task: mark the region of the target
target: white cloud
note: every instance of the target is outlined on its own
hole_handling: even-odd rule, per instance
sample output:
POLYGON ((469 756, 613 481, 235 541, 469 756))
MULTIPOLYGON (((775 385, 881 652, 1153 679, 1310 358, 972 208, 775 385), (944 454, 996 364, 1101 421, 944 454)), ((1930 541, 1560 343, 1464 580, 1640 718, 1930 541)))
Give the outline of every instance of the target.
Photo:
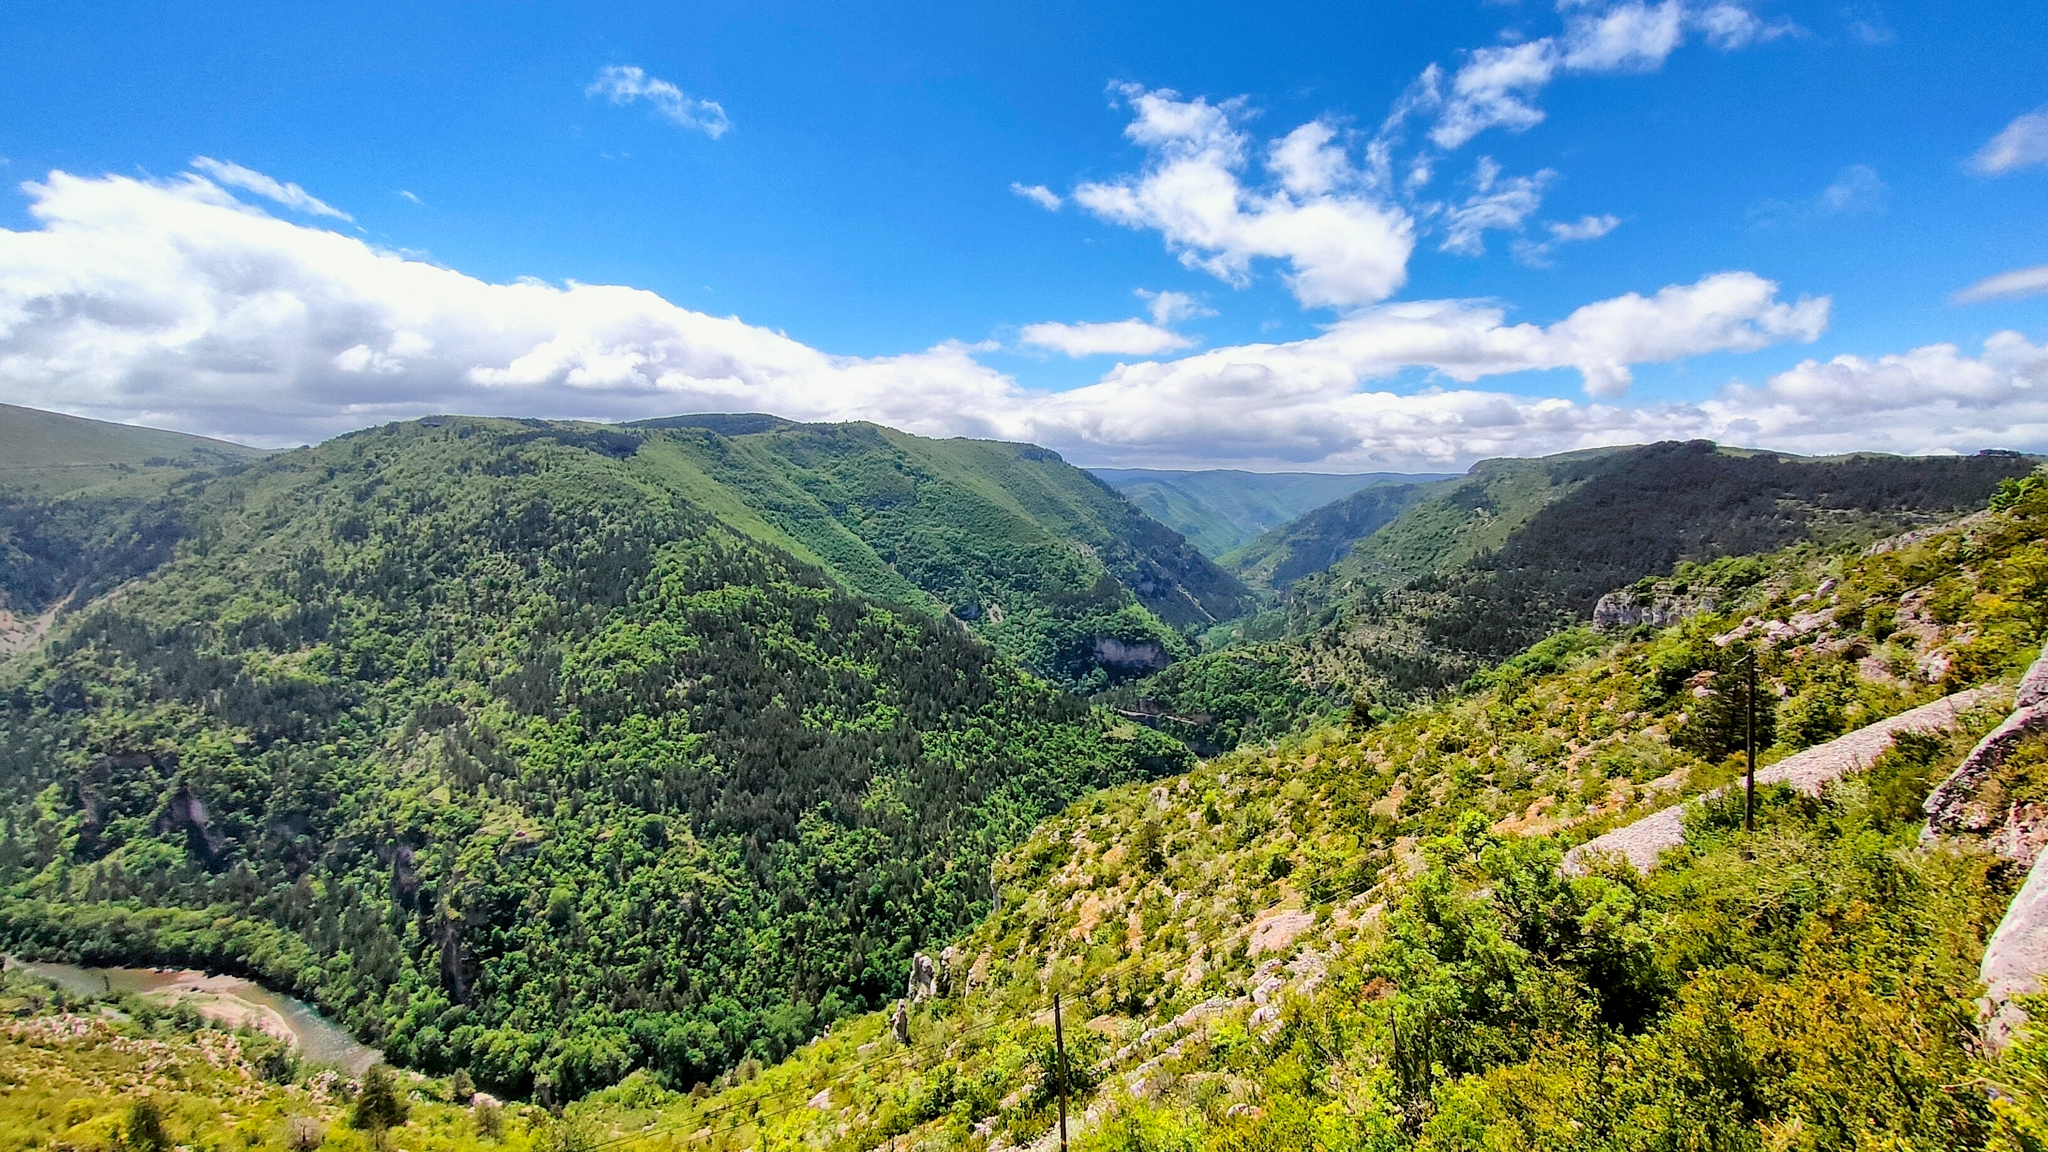
POLYGON ((1766 42, 1802 32, 1789 18, 1769 24, 1741 5, 1730 3, 1717 3, 1688 14, 1688 21, 1700 29, 1711 46, 1722 51, 1732 51, 1757 43, 1766 42))
POLYGON ((1888 188, 1874 168, 1858 163, 1845 168, 1826 186, 1812 196, 1795 201, 1768 198, 1751 206, 1748 215, 1752 226, 1766 228, 1833 216, 1874 214, 1884 211, 1888 188))
POLYGON ((2048 164, 2048 106, 2017 117, 1981 148, 1972 158, 1972 165, 1980 174, 1999 175, 2024 166, 2048 164))
POLYGON ((1193 341, 1162 326, 1137 319, 1119 321, 1069 323, 1047 322, 1027 325, 1020 329, 1020 340, 1027 345, 1049 349, 1073 357, 1109 354, 1137 356, 1152 356, 1191 347, 1193 341))
POLYGON ((654 106, 660 115, 679 126, 701 132, 715 140, 731 128, 731 121, 720 104, 714 101, 694 99, 674 84, 648 75, 641 67, 626 65, 610 65, 600 69, 592 83, 586 89, 586 95, 604 97, 613 105, 625 105, 644 99, 654 106))
POLYGON ((400 189, 396 194, 402 198, 416 205, 423 205, 423 201, 414 193, 408 190, 400 189))
POLYGON ((303 213, 354 222, 350 215, 325 203, 308 193, 296 183, 282 183, 262 173, 237 164, 200 156, 191 161, 191 167, 209 175, 221 184, 241 188, 303 213))
POLYGON ((1157 229, 1185 263, 1234 284, 1245 284, 1254 258, 1285 259, 1292 268, 1286 279, 1297 298, 1308 306, 1355 307, 1384 299, 1403 284, 1414 239, 1412 222, 1403 210, 1379 201, 1336 142, 1334 130, 1319 122, 1301 126, 1270 148, 1264 165, 1275 181, 1270 188, 1248 187, 1242 178, 1249 162, 1250 140, 1233 122, 1243 112, 1242 101, 1182 100, 1176 92, 1125 85, 1115 91, 1136 113, 1125 134, 1148 151, 1141 174, 1077 187, 1072 199, 1105 220, 1128 227, 1157 229))
POLYGON ((1540 208, 1544 188, 1557 174, 1548 168, 1529 176, 1501 179, 1499 165, 1490 157, 1480 157, 1473 176, 1474 193, 1464 202, 1445 210, 1446 238, 1439 250, 1470 256, 1482 255, 1485 251, 1484 232, 1488 230, 1521 232, 1527 218, 1540 208))
POLYGON ((1541 242, 1517 241, 1515 248, 1516 258, 1533 267, 1548 267, 1552 251, 1564 244, 1586 242, 1604 237, 1620 225, 1620 218, 1610 214, 1596 216, 1589 214, 1574 222, 1550 222, 1544 226, 1551 238, 1541 242))
POLYGON ((1169 326, 1184 319, 1212 316, 1216 314, 1213 310, 1201 305, 1190 295, 1168 291, 1153 292, 1140 288, 1134 290, 1135 295, 1146 301, 1154 323, 1163 326, 1169 326))
POLYGON ((1063 205, 1063 199, 1044 185, 1025 185, 1013 181, 1009 186, 1012 193, 1027 199, 1049 211, 1058 211, 1063 205))
POLYGON ((1398 102, 1381 135, 1388 138, 1410 114, 1435 113, 1428 139, 1439 148, 1453 151, 1492 127, 1523 132, 1545 119, 1535 99, 1562 72, 1603 73, 1656 71, 1684 42, 1687 27, 1697 28, 1713 47, 1727 52, 1796 31, 1788 21, 1768 25, 1742 5, 1725 1, 1694 9, 1677 0, 1651 4, 1635 0, 1608 4, 1595 0, 1561 0, 1558 6, 1565 16, 1562 34, 1472 50, 1446 85, 1440 66, 1431 64, 1398 102))
POLYGON ((1995 446, 2038 450, 2048 443, 2048 346, 2037 346, 2009 330, 1986 339, 1981 357, 1968 357, 1952 344, 1930 345, 1872 360, 1844 355, 1825 362, 1809 360, 1771 378, 1761 389, 1734 385, 1700 407, 1716 425, 1757 440, 1795 445, 1806 451, 1886 450, 1903 452, 1966 451, 1995 446))
MULTIPOLYGON (((1713 436, 1778 448, 2048 446, 2048 419, 2033 414, 2041 351, 2014 336, 1997 338, 1983 359, 1911 352, 1917 382, 1858 392, 1864 375, 1896 376, 1892 361, 1836 361, 1697 404, 1632 407, 1480 389, 1478 380, 1532 370, 1576 367, 1597 395, 1625 386, 1632 365, 1814 338, 1827 322, 1828 300, 1782 301, 1775 284, 1741 271, 1586 305, 1554 324, 1509 323, 1496 305, 1426 300, 1359 308, 1306 340, 1208 349, 1175 359, 1121 364, 1093 384, 1060 393, 1029 389, 974 359, 977 348, 953 342, 909 354, 868 358, 831 355, 733 317, 711 317, 628 287, 522 281, 497 285, 251 209, 206 180, 84 179, 60 173, 24 186, 40 228, 0 231, 0 400, 278 445, 396 419, 446 411, 616 420, 693 411, 769 411, 800 420, 872 420, 922 434, 979 436, 1039 442, 1091 463, 1443 467, 1482 457, 1683 436, 1713 436), (1432 373, 1439 385, 1397 392, 1393 382, 1432 373)), ((1157 331, 1195 306, 1175 293, 1149 295, 1157 331)))
MULTIPOLYGON (((1678 0, 1668 0, 1654 6, 1638 2, 1621 3, 1603 11, 1575 14, 1567 20, 1563 60, 1565 67, 1588 72, 1647 71, 1657 70, 1682 41, 1684 12, 1678 0)), ((1725 25, 1726 14, 1719 19, 1725 25)))
POLYGON ((1515 45, 1482 48, 1473 51, 1451 80, 1449 94, 1432 100, 1434 71, 1425 71, 1423 85, 1413 101, 1418 108, 1440 103, 1441 110, 1429 138, 1442 149, 1456 149, 1489 128, 1501 127, 1520 132, 1541 122, 1545 114, 1533 104, 1534 96, 1552 81, 1559 63, 1554 40, 1546 38, 1515 45))
POLYGON ((1884 194, 1889 190, 1873 167, 1859 164, 1844 168, 1836 179, 1821 191, 1816 200, 1816 209, 1824 214, 1863 214, 1882 210, 1884 194))
POLYGON ((1171 326, 1182 320, 1216 314, 1186 294, 1168 291, 1153 292, 1139 287, 1133 293, 1145 301, 1152 319, 1150 323, 1134 318, 1120 321, 1067 323, 1047 322, 1026 325, 1018 331, 1021 344, 1056 351, 1071 357, 1101 355, 1154 356, 1191 347, 1197 342, 1171 330, 1171 326))
POLYGON ((1959 303, 1969 303, 1997 299, 2008 299, 2048 293, 2048 264, 2005 272, 1989 277, 1958 292, 1954 299, 1959 303))

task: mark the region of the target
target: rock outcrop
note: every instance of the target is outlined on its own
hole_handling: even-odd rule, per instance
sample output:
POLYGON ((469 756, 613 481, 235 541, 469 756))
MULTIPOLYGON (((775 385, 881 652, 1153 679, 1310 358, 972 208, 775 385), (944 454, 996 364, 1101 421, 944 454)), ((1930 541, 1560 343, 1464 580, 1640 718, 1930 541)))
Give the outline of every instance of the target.
MULTIPOLYGON (((1930 846, 1939 836, 1993 832, 1995 826, 2013 822, 2016 813, 1987 811, 1979 802, 1980 790, 2027 736, 2048 729, 2048 646, 2030 667, 2017 688, 2012 714, 1974 747, 1960 765, 1928 797, 1922 806, 1928 818, 1920 843, 1930 846)), ((2033 836, 2003 837, 2014 849, 2004 853, 2031 865, 2032 853, 2027 848, 2033 836), (2028 853, 2023 858, 2014 852, 2028 853)))
POLYGON ((2048 973, 2048 869, 2042 863, 2048 856, 2041 857, 2030 870, 2026 881, 1987 943, 1979 974, 1987 990, 1983 1001, 1985 1042, 1991 1049, 2003 1048, 2026 1017, 2013 1001, 2019 995, 2042 991, 2044 973, 2048 973))
POLYGON ((910 1003, 917 1003, 940 995, 940 976, 937 966, 931 957, 919 951, 914 955, 907 983, 906 998, 910 1003))
POLYGON ((1714 611, 1717 605, 1718 589, 1703 589, 1681 593, 1666 585, 1660 584, 1648 589, 1629 588, 1606 593, 1597 601, 1592 614, 1592 621, 1598 628, 1626 628, 1641 625, 1663 627, 1675 624, 1694 614, 1714 611))
MULTIPOLYGON (((1894 734, 1905 731, 1941 731, 1953 728, 1961 715, 1998 697, 2004 689, 1994 686, 1982 686, 1952 695, 1857 730, 1829 742, 1805 750, 1756 773, 1758 785, 1788 784, 1807 795, 1818 795, 1824 785, 1868 766, 1891 745, 1894 734)), ((1683 843, 1682 804, 1665 809, 1572 849, 1565 857, 1562 868, 1569 873, 1582 874, 1593 856, 1620 855, 1639 871, 1647 872, 1664 850, 1683 843)))

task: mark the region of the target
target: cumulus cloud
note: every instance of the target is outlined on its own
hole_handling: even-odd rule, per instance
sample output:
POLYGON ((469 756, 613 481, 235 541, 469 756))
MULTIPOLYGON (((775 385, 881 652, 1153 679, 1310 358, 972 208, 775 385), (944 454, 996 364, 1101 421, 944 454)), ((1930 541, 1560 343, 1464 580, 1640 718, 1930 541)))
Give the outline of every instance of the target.
POLYGON ((1103 219, 1123 226, 1158 230, 1183 263, 1234 284, 1247 283, 1254 258, 1273 258, 1288 262, 1287 282, 1303 305, 1351 308, 1383 300, 1402 285, 1414 241, 1413 223, 1406 212, 1380 200, 1337 142, 1335 129, 1320 121, 1300 126, 1268 149, 1263 164, 1272 181, 1264 187, 1246 184, 1252 141, 1236 124, 1245 110, 1239 99, 1212 104, 1202 97, 1183 101, 1177 92, 1122 85, 1113 90, 1135 113, 1125 136, 1146 149, 1147 160, 1140 174, 1075 188, 1073 201, 1103 219))
MULTIPOLYGON (((1742 271, 1588 304, 1553 324, 1509 323, 1501 307, 1474 301, 1415 301, 1359 307, 1304 340, 1227 347, 1115 366, 1095 383, 1059 393, 1024 388, 955 341, 893 357, 836 357, 734 317, 707 316, 626 286, 489 282, 370 246, 358 238, 266 215, 196 174, 164 182, 56 174, 24 186, 38 228, 0 231, 0 400, 273 444, 297 442, 392 419, 447 411, 618 420, 690 411, 769 411, 801 420, 870 419, 922 434, 982 436, 1044 443, 1088 463, 1445 467, 1478 458, 1682 436, 1709 436, 1782 449, 2048 447, 2043 350, 2007 333, 1975 358, 1949 348, 1812 364, 1697 404, 1632 406, 1485 390, 1478 381, 1533 369, 1576 368, 1597 397, 1625 387, 1634 365, 1815 338, 1827 323, 1827 299, 1784 300, 1776 284, 1742 271)), ((1197 307, 1181 293, 1144 296, 1158 331, 1197 307)))
MULTIPOLYGON (((1655 5, 1633 2, 1619 4, 1605 10, 1576 13, 1568 21, 1563 47, 1563 64, 1568 68, 1587 72, 1648 71, 1657 70, 1682 41, 1684 10, 1678 0, 1667 0, 1655 5)), ((1717 24, 1725 26, 1730 22, 1732 5, 1718 6, 1717 24)))
POLYGON ((1025 185, 1013 181, 1010 186, 1012 193, 1027 199, 1049 211, 1056 211, 1064 205, 1062 198, 1043 185, 1025 185))
POLYGON ((1517 259, 1533 267, 1547 267, 1556 248, 1565 244, 1586 242, 1604 237, 1620 225, 1620 218, 1611 214, 1595 215, 1588 214, 1573 222, 1550 222, 1544 226, 1550 237, 1540 242, 1518 240, 1514 249, 1517 259))
POLYGON ((679 126, 701 132, 713 139, 720 138, 732 125, 721 104, 714 101, 694 99, 673 83, 650 76, 640 66, 612 65, 601 68, 593 81, 586 89, 586 95, 603 97, 616 106, 644 100, 651 104, 661 116, 679 126))
POLYGON ((235 163, 199 156, 191 162, 192 167, 211 176, 216 182, 249 191, 299 212, 353 222, 352 216, 312 196, 296 183, 283 183, 265 174, 235 163))
POLYGON ((1535 99, 1562 73, 1654 72, 1684 43, 1687 29, 1697 29, 1711 46, 1727 52, 1793 32, 1791 23, 1766 24, 1745 6, 1725 1, 1695 8, 1678 0, 1652 4, 1634 0, 1610 4, 1592 0, 1561 0, 1564 25, 1561 34, 1472 50, 1447 82, 1440 65, 1430 64, 1403 96, 1389 120, 1390 130, 1412 115, 1434 115, 1428 138, 1440 149, 1455 150, 1490 128, 1524 132, 1545 118, 1535 99))
POLYGON ((1112 322, 1088 322, 1072 323, 1044 322, 1024 326, 1018 333, 1023 344, 1060 352, 1072 358, 1104 354, 1150 356, 1191 347, 1193 341, 1162 326, 1136 319, 1112 322))
POLYGON ((1448 92, 1438 94, 1436 67, 1426 70, 1409 102, 1415 108, 1441 108, 1429 137, 1439 148, 1456 149, 1489 128, 1501 127, 1520 132, 1540 123, 1545 116, 1533 99, 1555 76, 1559 63, 1555 40, 1545 38, 1516 45, 1487 47, 1473 51, 1451 79, 1448 92))
POLYGON ((1169 326, 1182 320, 1216 315, 1215 311, 1201 305, 1191 295, 1169 291, 1155 292, 1140 288, 1133 291, 1135 295, 1147 302, 1148 310, 1155 324, 1169 326))
POLYGON ((1474 193, 1463 202, 1445 210, 1446 237, 1439 249, 1462 255, 1475 256, 1484 254, 1484 232, 1488 230, 1521 232, 1527 218, 1540 208, 1544 188, 1557 174, 1548 168, 1529 176, 1501 179, 1501 167, 1490 157, 1480 157, 1473 179, 1474 193))
POLYGON ((1018 331, 1021 344, 1054 351, 1076 358, 1095 355, 1153 356, 1192 347, 1197 341, 1173 331, 1171 326, 1183 320, 1216 314, 1186 294, 1168 291, 1153 292, 1139 287, 1133 293, 1146 302, 1151 322, 1135 318, 1120 321, 1067 323, 1048 322, 1026 325, 1018 331))
POLYGON ((1965 451, 1988 446, 2039 448, 2048 442, 2048 346, 2033 345, 2018 333, 2005 331, 1986 339, 1981 356, 1969 357, 1953 344, 1935 344, 1873 359, 1845 355, 1823 362, 1810 360, 1769 379, 1760 389, 1734 384, 1700 407, 1712 423, 1753 440, 1795 444, 1807 451, 1888 450, 1904 452, 1965 451))
POLYGON ((1954 299, 1959 303, 1970 303, 1998 299, 2012 299, 2048 292, 2048 264, 2005 272, 1989 277, 1958 292, 1954 299))
POLYGON ((2017 117, 1982 147, 1972 158, 1972 165, 1980 174, 1999 175, 2022 167, 2048 164, 2048 106, 2017 117))

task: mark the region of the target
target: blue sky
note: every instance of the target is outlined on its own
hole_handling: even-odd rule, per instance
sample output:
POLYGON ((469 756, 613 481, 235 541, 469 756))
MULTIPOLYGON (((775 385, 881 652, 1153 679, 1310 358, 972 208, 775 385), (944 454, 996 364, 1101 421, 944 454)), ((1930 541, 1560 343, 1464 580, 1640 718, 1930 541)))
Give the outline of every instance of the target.
POLYGON ((276 444, 442 408, 613 418, 710 407, 761 407, 804 418, 867 417, 921 431, 1041 439, 1082 462, 1364 468, 1698 433, 1798 450, 2048 448, 2048 292, 2048 274, 1955 300, 1985 278, 2048 266, 2047 24, 2007 4, 1525 3, 1146 6, 625 6, 46 6, 14 12, 0 56, 0 155, 15 191, 0 212, 0 398, 276 444), (1523 330, 1632 293, 1659 306, 1540 337, 1523 330), (1318 124, 1303 154, 1336 176, 1290 187, 1269 146, 1318 124), (1459 83, 1515 51, 1528 74, 1459 112, 1459 83), (219 268, 289 263, 292 281, 243 298, 219 268), (1435 307, 1425 353, 1382 332, 1401 306, 1435 307), (1235 203, 1226 235, 1199 223, 1203 181, 1223 178, 1235 203), (364 263, 366 252, 460 275, 446 290, 364 263), (83 299, 159 320, 53 324, 83 299), (575 294, 569 283, 644 288, 670 306, 575 294), (480 291, 534 277, 567 294, 539 300, 480 291), (1316 340, 1347 324, 1368 331, 1333 362, 1316 340), (417 294, 469 297, 473 307, 424 319, 417 294), (1258 348, 1305 341, 1314 365, 1258 348), (1442 347, 1494 340, 1476 363, 1442 347), (1459 238, 1458 212, 1497 225, 1459 238), (1317 289, 1303 270, 1343 261, 1317 289))

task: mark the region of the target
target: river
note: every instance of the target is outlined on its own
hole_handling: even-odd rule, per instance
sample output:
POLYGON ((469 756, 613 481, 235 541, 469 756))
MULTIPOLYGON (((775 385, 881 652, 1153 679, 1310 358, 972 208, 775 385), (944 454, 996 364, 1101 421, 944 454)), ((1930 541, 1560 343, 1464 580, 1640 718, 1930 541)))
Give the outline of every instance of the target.
POLYGON ((26 970, 76 995, 98 995, 106 992, 143 994, 169 1003, 188 1002, 203 1015, 230 1026, 247 1025, 290 1040, 301 1059, 314 1063, 336 1065, 356 1075, 381 1059, 381 1052, 355 1040, 348 1032, 323 1018, 315 1009, 294 998, 277 993, 246 979, 187 970, 82 967, 58 963, 23 961, 9 957, 7 966, 26 970))

